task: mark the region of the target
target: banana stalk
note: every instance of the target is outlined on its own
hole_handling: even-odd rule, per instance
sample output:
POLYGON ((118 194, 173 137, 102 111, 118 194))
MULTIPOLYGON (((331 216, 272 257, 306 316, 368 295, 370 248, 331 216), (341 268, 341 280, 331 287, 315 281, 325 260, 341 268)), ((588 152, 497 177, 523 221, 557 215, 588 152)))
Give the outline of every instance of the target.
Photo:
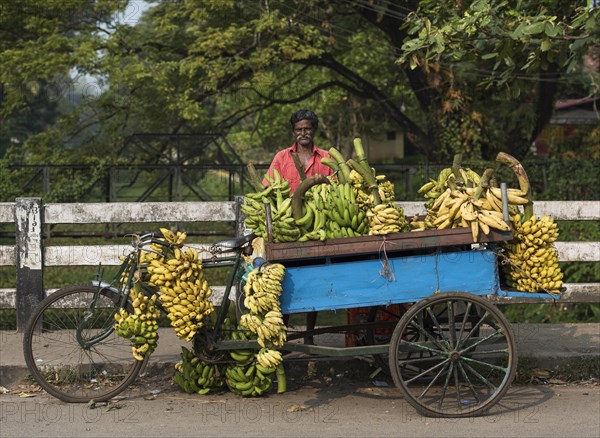
POLYGON ((363 166, 369 173, 371 173, 371 169, 370 165, 367 160, 365 155, 364 150, 361 139, 357 137, 358 138, 355 138, 353 143, 356 157, 359 164, 363 166))
POLYGON ((253 186, 256 192, 261 192, 265 188, 262 184, 262 182, 258 176, 256 169, 253 163, 251 162, 247 164, 247 168, 252 186, 253 186))
POLYGON ((379 192, 377 180, 371 171, 370 167, 366 168, 359 163, 352 159, 348 159, 348 163, 355 171, 359 173, 366 183, 373 197, 375 206, 381 204, 381 198, 379 192))
POLYGON ((339 151, 332 146, 328 151, 331 156, 337 163, 339 167, 340 171, 338 174, 338 179, 341 185, 350 181, 350 169, 348 165, 339 151))
POLYGON ((490 181, 492 177, 494 170, 491 168, 487 168, 483 173, 480 179, 479 185, 476 188, 473 197, 475 199, 479 199, 482 195, 486 189, 486 188, 490 186, 490 181))
MULTIPOLYGON (((518 160, 514 157, 504 152, 499 152, 496 158, 497 162, 507 165, 512 169, 516 176, 520 185, 520 189, 523 193, 523 197, 530 199, 531 192, 530 191, 530 183, 526 171, 518 160)), ((524 220, 527 221, 533 216, 533 204, 531 201, 524 206, 524 220)))
POLYGON ((454 181, 459 183, 461 184, 465 184, 466 182, 464 180, 460 171, 462 159, 462 154, 455 154, 452 165, 451 170, 452 168, 452 173, 454 176, 454 181))
POLYGON ((304 170, 303 166, 297 153, 296 152, 292 152, 292 157, 296 168, 299 174, 302 181, 306 180, 306 174, 304 170))
POLYGON ((278 393, 282 393, 286 392, 287 388, 287 385, 285 372, 283 364, 283 362, 282 362, 277 366, 276 373, 278 386, 277 387, 277 391, 278 393))
POLYGON ((292 196, 292 215, 294 219, 299 220, 304 215, 302 210, 304 198, 306 193, 312 186, 325 183, 328 184, 330 183, 329 179, 325 176, 320 174, 316 174, 309 177, 302 181, 292 196))
POLYGON ((338 172, 339 174, 340 169, 339 165, 337 163, 334 159, 328 157, 325 157, 321 158, 321 163, 331 168, 334 172, 338 172))

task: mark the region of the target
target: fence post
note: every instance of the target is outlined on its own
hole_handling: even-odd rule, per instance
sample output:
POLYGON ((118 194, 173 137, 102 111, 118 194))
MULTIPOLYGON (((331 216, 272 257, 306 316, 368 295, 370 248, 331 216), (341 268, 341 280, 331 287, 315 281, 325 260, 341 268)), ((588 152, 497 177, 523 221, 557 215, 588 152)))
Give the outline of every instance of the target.
POLYGON ((43 274, 42 212, 42 198, 17 198, 15 204, 16 242, 16 303, 17 329, 20 333, 24 330, 27 320, 35 307, 44 297, 43 274))

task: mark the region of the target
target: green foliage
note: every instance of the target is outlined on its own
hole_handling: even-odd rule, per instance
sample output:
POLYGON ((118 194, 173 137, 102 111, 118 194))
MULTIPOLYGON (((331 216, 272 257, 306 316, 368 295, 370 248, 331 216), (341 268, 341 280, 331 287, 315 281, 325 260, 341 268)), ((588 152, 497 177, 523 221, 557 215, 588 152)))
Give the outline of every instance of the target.
POLYGON ((559 303, 555 304, 510 304, 498 306, 503 313, 511 323, 596 323, 600 322, 600 305, 596 304, 564 304, 559 303))
MULTIPOLYGON (((0 11, 0 82, 3 86, 3 105, 0 111, 10 129, 0 133, 2 139, 22 130, 23 163, 74 162, 90 156, 117 158, 124 152, 128 135, 141 132, 178 133, 218 132, 227 135, 243 159, 267 163, 277 149, 291 141, 286 119, 298 107, 312 107, 322 118, 319 145, 333 145, 349 153, 352 136, 403 128, 411 145, 428 158, 448 159, 457 151, 489 159, 501 148, 521 156, 550 115, 552 101, 571 68, 590 45, 597 43, 598 35, 589 29, 598 13, 559 2, 492 2, 485 0, 462 2, 424 0, 400 7, 393 2, 276 0, 267 2, 241 1, 154 2, 137 23, 120 23, 113 18, 128 7, 128 2, 109 0, 92 3, 29 0, 10 3, 0 11), (54 103, 41 98, 74 70, 88 75, 99 94, 82 98, 86 85, 75 87, 77 97, 61 95, 54 103), (40 126, 17 124, 18 118, 32 118, 37 107, 51 109, 40 126), (447 120, 460 122, 457 129, 449 131, 456 143, 444 139, 447 120), (489 90, 507 89, 513 98, 508 100, 489 90), (549 83, 538 78, 550 74, 549 83)), ((140 152, 132 162, 157 162, 159 156, 168 156, 168 147, 140 152)), ((582 89, 593 83, 593 78, 580 76, 582 89)))

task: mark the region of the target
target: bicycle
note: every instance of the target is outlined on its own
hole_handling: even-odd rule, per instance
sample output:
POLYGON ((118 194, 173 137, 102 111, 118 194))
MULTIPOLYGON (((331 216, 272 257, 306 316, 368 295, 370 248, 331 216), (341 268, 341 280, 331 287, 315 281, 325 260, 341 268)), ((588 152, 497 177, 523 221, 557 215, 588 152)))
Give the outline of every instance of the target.
MULTIPOLYGON (((97 277, 90 285, 67 286, 53 293, 41 301, 27 323, 24 333, 23 346, 26 364, 34 380, 47 392, 60 400, 71 403, 109 400, 123 391, 134 382, 147 363, 148 355, 142 361, 132 358, 130 341, 117 335, 114 328, 115 316, 122 308, 131 313, 133 309, 129 293, 138 270, 145 267, 139 262, 141 250, 148 251, 151 244, 172 245, 162 239, 161 233, 149 233, 141 236, 135 236, 132 242, 133 249, 124 259, 111 282, 102 281, 102 271, 100 266, 97 277)), ((242 237, 229 239, 212 244, 208 249, 210 257, 201 259, 203 269, 230 267, 230 271, 222 302, 210 338, 219 336, 219 328, 227 316, 230 293, 235 283, 240 281, 249 268, 242 255, 251 253, 252 248, 249 244, 255 236, 250 234, 242 237)), ((148 296, 158 293, 156 289, 141 282, 142 291, 148 296)), ((206 336, 208 328, 204 327, 196 335, 206 336)), ((157 306, 164 315, 165 310, 157 299, 157 306)), ((202 342, 204 348, 211 348, 206 342, 202 342)))

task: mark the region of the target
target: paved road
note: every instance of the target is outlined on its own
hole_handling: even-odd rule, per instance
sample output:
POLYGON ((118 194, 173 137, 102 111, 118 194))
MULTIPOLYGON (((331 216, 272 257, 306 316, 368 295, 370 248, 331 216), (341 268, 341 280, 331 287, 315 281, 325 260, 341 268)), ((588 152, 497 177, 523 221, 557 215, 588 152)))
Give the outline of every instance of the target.
POLYGON ((244 399, 228 393, 205 396, 189 395, 179 392, 166 377, 161 382, 155 377, 141 380, 113 406, 102 406, 91 409, 86 405, 65 404, 40 392, 30 392, 35 388, 23 386, 11 388, 11 393, 0 395, 0 434, 2 438, 35 436, 47 438, 56 437, 248 437, 400 437, 600 437, 600 384, 548 385, 514 385, 488 416, 466 419, 437 419, 421 417, 405 402, 396 388, 379 386, 342 377, 288 383, 288 393, 253 399, 244 399), (19 397, 19 390, 35 396, 30 398, 19 397))

